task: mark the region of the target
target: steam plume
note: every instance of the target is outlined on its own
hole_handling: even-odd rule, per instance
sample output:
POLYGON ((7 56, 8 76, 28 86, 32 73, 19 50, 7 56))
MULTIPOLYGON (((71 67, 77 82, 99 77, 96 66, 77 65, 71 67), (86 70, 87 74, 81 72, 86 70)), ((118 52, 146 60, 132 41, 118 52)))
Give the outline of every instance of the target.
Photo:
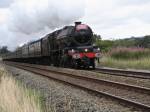
POLYGON ((13 4, 11 6, 11 15, 9 29, 16 32, 21 32, 25 34, 30 34, 35 33, 48 28, 49 29, 54 29, 60 27, 64 25, 68 25, 68 24, 72 23, 80 18, 84 15, 84 7, 85 9, 84 3, 85 5, 84 0, 15 0, 13 4))

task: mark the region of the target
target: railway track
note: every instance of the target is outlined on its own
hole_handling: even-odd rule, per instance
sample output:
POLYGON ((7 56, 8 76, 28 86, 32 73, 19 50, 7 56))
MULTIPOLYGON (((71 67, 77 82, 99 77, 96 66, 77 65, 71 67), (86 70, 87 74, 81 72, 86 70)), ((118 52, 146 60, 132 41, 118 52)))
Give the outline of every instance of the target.
POLYGON ((145 79, 150 79, 150 72, 148 71, 143 71, 129 70, 118 69, 112 68, 102 68, 98 67, 100 68, 96 68, 96 70, 93 70, 94 72, 106 74, 113 75, 115 75, 127 77, 131 77, 145 79))
POLYGON ((127 105, 131 105, 137 108, 144 109, 142 110, 150 111, 150 88, 147 88, 130 85, 116 82, 105 80, 99 79, 101 78, 96 78, 93 76, 77 74, 69 73, 64 72, 59 70, 59 67, 57 71, 52 70, 51 67, 47 66, 37 65, 20 63, 10 62, 4 62, 8 65, 23 69, 41 75, 69 84, 76 86, 80 88, 95 92, 111 98, 118 101, 126 104, 127 105))

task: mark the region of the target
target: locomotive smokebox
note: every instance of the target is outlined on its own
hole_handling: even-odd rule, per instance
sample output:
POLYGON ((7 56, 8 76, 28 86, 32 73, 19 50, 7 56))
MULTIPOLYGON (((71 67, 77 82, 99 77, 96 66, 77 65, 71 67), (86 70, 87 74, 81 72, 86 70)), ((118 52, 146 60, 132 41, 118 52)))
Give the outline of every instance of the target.
POLYGON ((75 22, 75 26, 79 25, 83 22, 75 22))

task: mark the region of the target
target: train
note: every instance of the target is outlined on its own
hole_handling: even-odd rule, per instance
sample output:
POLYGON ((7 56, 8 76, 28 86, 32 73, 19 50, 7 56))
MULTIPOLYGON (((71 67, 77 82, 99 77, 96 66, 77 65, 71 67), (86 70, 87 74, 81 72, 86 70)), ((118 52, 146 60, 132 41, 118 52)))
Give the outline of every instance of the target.
POLYGON ((13 52, 4 55, 3 58, 4 61, 12 61, 25 63, 38 64, 49 65, 51 66, 75 68, 91 68, 95 69, 95 60, 100 57, 100 48, 99 48, 93 44, 94 37, 93 36, 93 32, 91 28, 87 25, 80 22, 75 22, 75 25, 66 26, 58 30, 52 32, 41 38, 37 40, 26 44, 19 48, 13 52))

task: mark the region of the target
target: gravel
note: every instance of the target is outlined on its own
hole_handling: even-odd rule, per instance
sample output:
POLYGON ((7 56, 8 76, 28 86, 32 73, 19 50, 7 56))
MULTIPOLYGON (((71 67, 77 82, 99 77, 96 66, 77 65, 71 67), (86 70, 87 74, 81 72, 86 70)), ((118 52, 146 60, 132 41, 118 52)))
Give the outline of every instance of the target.
POLYGON ((105 79, 119 82, 129 84, 143 87, 150 88, 150 79, 143 79, 130 77, 116 76, 112 75, 102 74, 98 73, 100 74, 96 74, 98 75, 102 78, 103 77, 105 79))
POLYGON ((6 70, 11 73, 15 78, 19 80, 29 88, 33 89, 40 92, 43 95, 42 100, 45 102, 46 108, 50 108, 48 109, 54 111, 59 112, 142 112, 129 106, 121 104, 118 102, 106 97, 99 95, 83 90, 80 89, 54 80, 28 72, 20 69, 8 66, 6 66, 6 70))
POLYGON ((133 85, 139 86, 143 87, 150 88, 150 79, 145 79, 130 77, 118 76, 106 74, 98 73, 90 71, 85 71, 81 73, 86 74, 88 74, 95 75, 100 78, 106 80, 111 80, 111 81, 123 83, 133 85))
POLYGON ((99 78, 101 79, 108 80, 112 81, 117 82, 128 84, 138 86, 149 88, 150 88, 150 79, 143 79, 139 78, 131 77, 118 76, 106 74, 98 73, 92 71, 82 70, 78 70, 63 68, 47 67, 45 67, 51 70, 56 70, 62 72, 75 74, 75 75, 77 74, 84 75, 88 76, 87 75, 91 77, 99 78))

